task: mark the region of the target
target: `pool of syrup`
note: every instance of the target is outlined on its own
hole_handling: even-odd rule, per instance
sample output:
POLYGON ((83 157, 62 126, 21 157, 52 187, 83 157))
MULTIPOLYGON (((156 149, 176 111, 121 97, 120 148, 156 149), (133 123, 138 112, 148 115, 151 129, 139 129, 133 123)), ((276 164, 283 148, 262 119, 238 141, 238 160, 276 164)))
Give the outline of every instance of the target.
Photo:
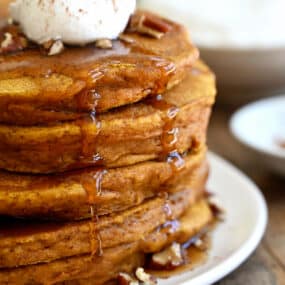
POLYGON ((211 237, 209 232, 212 228, 212 225, 210 228, 204 231, 191 239, 182 245, 183 254, 184 260, 183 264, 177 267, 170 269, 154 269, 150 267, 147 271, 149 273, 157 278, 166 279, 194 269, 198 266, 206 262, 208 257, 208 252, 211 246, 211 237), (195 241, 199 239, 202 241, 202 245, 198 247, 195 245, 195 241))

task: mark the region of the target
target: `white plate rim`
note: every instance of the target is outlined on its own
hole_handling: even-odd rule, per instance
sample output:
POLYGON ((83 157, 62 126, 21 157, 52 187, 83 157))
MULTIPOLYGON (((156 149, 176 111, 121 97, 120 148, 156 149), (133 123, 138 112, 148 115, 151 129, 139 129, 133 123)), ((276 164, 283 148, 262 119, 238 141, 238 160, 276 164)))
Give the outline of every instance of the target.
POLYGON ((240 136, 238 131, 237 130, 237 126, 239 118, 245 114, 251 111, 252 108, 256 108, 269 102, 271 103, 275 101, 278 101, 285 98, 285 94, 281 94, 276 96, 259 100, 248 104, 242 107, 235 112, 231 117, 229 123, 229 127, 231 132, 238 141, 250 148, 263 154, 269 155, 279 159, 285 159, 285 153, 280 152, 276 151, 273 149, 269 151, 270 150, 261 147, 246 140, 244 137, 240 136))
POLYGON ((207 271, 193 278, 191 278, 182 282, 173 284, 174 285, 205 285, 212 284, 220 280, 232 272, 236 269, 252 254, 259 244, 265 232, 267 224, 268 218, 268 212, 266 203, 264 198, 260 190, 247 176, 234 166, 230 163, 214 153, 209 151, 208 153, 208 157, 210 164, 218 164, 228 171, 235 175, 238 179, 243 181, 247 185, 252 197, 254 197, 255 202, 259 211, 258 220, 250 236, 237 251, 235 251, 218 265, 213 267, 207 271))

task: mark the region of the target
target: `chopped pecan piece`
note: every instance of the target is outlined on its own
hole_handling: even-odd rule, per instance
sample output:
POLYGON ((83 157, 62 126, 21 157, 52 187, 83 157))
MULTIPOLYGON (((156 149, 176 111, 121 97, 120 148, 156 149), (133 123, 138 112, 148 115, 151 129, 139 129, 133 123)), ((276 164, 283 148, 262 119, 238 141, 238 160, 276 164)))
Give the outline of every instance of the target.
POLYGON ((171 30, 171 26, 164 20, 160 18, 157 18, 151 15, 141 14, 143 15, 141 15, 137 17, 133 17, 130 23, 130 31, 134 31, 159 39, 165 35, 163 34, 165 34, 171 30))
POLYGON ((22 50, 28 46, 28 42, 27 40, 22 34, 18 26, 14 25, 9 25, 0 30, 0 54, 3 53, 7 53, 14 52, 22 50))
POLYGON ((180 266, 184 263, 184 259, 181 245, 177 243, 173 243, 171 246, 160 252, 153 255, 151 260, 152 264, 151 265, 156 268, 161 269, 173 269, 180 266))
POLYGON ((137 267, 136 273, 135 271, 136 276, 140 282, 140 284, 145 285, 156 285, 157 283, 157 281, 155 277, 145 272, 143 268, 139 267, 138 269, 137 267))
POLYGON ((118 285, 139 285, 139 284, 138 280, 136 280, 129 275, 130 274, 124 273, 119 273, 117 281, 118 285))
MULTIPOLYGON (((53 56, 61 53, 64 49, 64 45, 62 41, 60 40, 57 40, 53 41, 49 49, 48 50, 48 54, 49 56, 53 56)), ((46 43, 46 46, 48 46, 48 43, 46 43)))
POLYGON ((96 47, 103 49, 111 49, 113 45, 112 46, 112 41, 108 39, 100 39, 95 42, 96 47))
POLYGON ((4 35, 4 39, 1 43, 1 47, 2 49, 6 49, 13 44, 13 38, 12 34, 8 33, 5 33, 4 35))
POLYGON ((120 34, 119 37, 120 40, 130 44, 134 42, 134 39, 129 36, 125 34, 120 34))
POLYGON ((50 49, 52 46, 54 42, 53 40, 50 40, 42 44, 43 48, 46 50, 50 50, 50 49))

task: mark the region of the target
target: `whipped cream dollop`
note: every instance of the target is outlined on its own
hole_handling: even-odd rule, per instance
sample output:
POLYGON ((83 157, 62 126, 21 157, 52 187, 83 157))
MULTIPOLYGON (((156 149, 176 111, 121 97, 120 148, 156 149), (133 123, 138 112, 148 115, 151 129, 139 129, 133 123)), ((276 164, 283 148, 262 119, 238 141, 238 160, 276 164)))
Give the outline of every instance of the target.
POLYGON ((135 11, 136 0, 17 0, 10 4, 10 12, 12 19, 19 23, 27 37, 32 40, 40 44, 53 40, 60 40, 66 44, 84 45, 100 39, 115 39, 125 28, 131 15, 135 11))

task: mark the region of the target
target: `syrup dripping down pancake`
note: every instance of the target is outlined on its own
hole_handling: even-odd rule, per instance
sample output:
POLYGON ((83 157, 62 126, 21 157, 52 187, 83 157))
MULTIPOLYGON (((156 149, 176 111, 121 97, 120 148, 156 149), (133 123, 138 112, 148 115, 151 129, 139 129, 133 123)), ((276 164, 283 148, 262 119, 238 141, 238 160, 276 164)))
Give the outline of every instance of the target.
MULTIPOLYGON (((10 220, 5 223, 5 220, 1 222, 0 237, 0 268, 13 267, 52 261, 62 258, 71 256, 96 252, 100 245, 95 237, 90 234, 90 220, 86 220, 66 223, 54 222, 39 222, 10 220), (94 241, 96 249, 92 247, 94 241)), ((187 189, 171 195, 168 197, 158 197, 147 200, 139 205, 122 212, 100 217, 95 225, 98 233, 100 233, 102 244, 102 250, 122 244, 135 241, 141 239, 156 228, 171 220, 175 220, 183 214, 190 205, 194 205, 203 195, 204 189, 199 188, 197 189, 187 189)))
POLYGON ((165 193, 171 193, 178 192, 186 188, 193 189, 198 189, 203 188, 208 175, 208 166, 205 160, 205 155, 206 149, 202 149, 197 153, 190 154, 184 158, 185 162, 184 168, 178 172, 174 172, 170 164, 166 162, 146 162, 127 167, 108 169, 87 169, 80 171, 51 176, 39 175, 22 175, 5 172, 0 172, 0 215, 26 218, 66 220, 76 220, 90 217, 90 203, 96 207, 96 212, 99 216, 118 212, 142 203, 145 199, 165 193))
POLYGON ((194 151, 206 142, 206 130, 211 110, 215 97, 215 80, 208 68, 201 62, 197 62, 194 68, 189 71, 184 81, 158 98, 144 101, 117 109, 88 119, 42 126, 27 127, 0 125, 0 168, 11 171, 37 173, 47 173, 58 172, 91 166, 118 167, 132 165, 136 163, 166 157, 172 150, 181 153, 190 150, 194 151), (162 100, 166 103, 161 105, 162 100))

